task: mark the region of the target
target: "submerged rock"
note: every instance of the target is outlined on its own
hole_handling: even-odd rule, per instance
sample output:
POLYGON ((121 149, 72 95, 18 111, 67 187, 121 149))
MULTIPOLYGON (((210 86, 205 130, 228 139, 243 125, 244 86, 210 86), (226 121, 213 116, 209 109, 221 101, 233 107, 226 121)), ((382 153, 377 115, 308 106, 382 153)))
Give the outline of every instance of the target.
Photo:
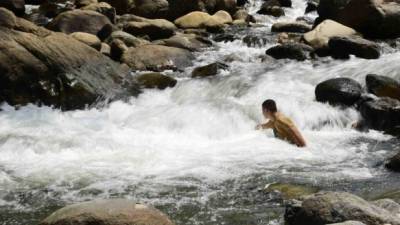
POLYGON ((208 65, 195 68, 192 72, 192 77, 206 77, 216 75, 219 71, 220 69, 225 70, 229 68, 228 65, 225 64, 220 62, 216 62, 208 65))
POLYGON ((94 11, 86 10, 73 10, 62 13, 56 17, 53 21, 49 23, 48 27, 52 30, 62 32, 68 34, 76 32, 83 32, 92 34, 96 35, 101 39, 107 38, 112 31, 112 24, 108 18, 102 14, 94 11))
POLYGON ((121 61, 125 63, 133 69, 136 70, 140 70, 161 71, 169 69, 174 70, 180 70, 184 68, 192 65, 192 61, 194 57, 190 51, 183 49, 158 45, 145 45, 133 48, 129 48, 122 56, 121 61))
POLYGON ((312 26, 302 22, 280 22, 273 24, 273 25, 271 29, 272 32, 287 32, 300 33, 304 33, 310 31, 312 28, 312 26))
POLYGON ((333 57, 338 58, 347 58, 351 55, 355 55, 356 57, 368 59, 376 59, 380 57, 380 49, 379 45, 371 41, 358 37, 333 37, 329 39, 328 45, 331 53, 333 57))
POLYGON ((344 222, 351 220, 358 221, 370 225, 380 225, 385 224, 400 225, 400 218, 388 211, 364 200, 357 196, 343 192, 319 192, 319 193, 308 196, 300 204, 294 205, 294 204, 286 206, 285 219, 288 225, 321 225, 344 222))
POLYGON ((366 85, 369 92, 379 97, 388 97, 400 100, 400 82, 394 79, 389 77, 372 74, 370 74, 366 76, 366 85))
POLYGON ((35 103, 58 107, 66 110, 83 108, 103 100, 120 98, 124 95, 135 95, 139 93, 138 86, 129 79, 127 69, 118 64, 94 49, 69 36, 62 33, 54 33, 19 18, 16 26, 12 29, 0 26, 0 48, 3 49, 0 54, 0 97, 10 105, 25 105, 29 103, 35 103))
POLYGON ((160 73, 145 73, 147 74, 142 74, 137 77, 137 79, 140 85, 144 86, 146 88, 153 88, 164 89, 168 87, 173 87, 177 84, 177 80, 171 77, 164 75, 160 73))
POLYGON ((174 223, 164 214, 158 210, 149 206, 138 204, 130 200, 120 199, 111 199, 109 200, 97 200, 75 204, 59 209, 41 222, 40 225, 101 225, 105 224, 120 225, 173 225, 174 223))
POLYGON ((316 188, 303 185, 292 184, 274 183, 273 184, 266 185, 268 186, 263 190, 268 193, 270 192, 277 191, 282 195, 283 199, 297 199, 303 196, 309 195, 317 192, 319 190, 316 188))
POLYGON ((330 79, 320 83, 317 85, 315 90, 316 100, 320 102, 327 102, 333 105, 343 105, 350 106, 357 102, 361 98, 362 89, 361 85, 356 81, 352 79, 348 78, 333 78, 335 79, 330 79))
POLYGON ((359 110, 367 126, 373 129, 383 131, 394 134, 400 134, 400 101, 398 100, 386 97, 381 98, 369 100, 362 103, 359 110))
POLYGON ((310 57, 310 54, 313 50, 313 48, 307 45, 299 43, 293 43, 287 42, 289 43, 286 43, 269 48, 266 52, 267 55, 271 56, 276 59, 294 59, 299 61, 303 61, 310 57))

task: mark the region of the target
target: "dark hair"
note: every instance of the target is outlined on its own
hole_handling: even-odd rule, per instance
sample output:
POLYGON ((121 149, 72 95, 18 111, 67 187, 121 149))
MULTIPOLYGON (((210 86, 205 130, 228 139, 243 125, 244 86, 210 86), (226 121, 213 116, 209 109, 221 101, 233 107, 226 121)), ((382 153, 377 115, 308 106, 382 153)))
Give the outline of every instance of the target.
POLYGON ((263 109, 274 113, 275 112, 277 112, 277 107, 275 101, 271 99, 269 99, 265 100, 262 104, 262 107, 263 109))

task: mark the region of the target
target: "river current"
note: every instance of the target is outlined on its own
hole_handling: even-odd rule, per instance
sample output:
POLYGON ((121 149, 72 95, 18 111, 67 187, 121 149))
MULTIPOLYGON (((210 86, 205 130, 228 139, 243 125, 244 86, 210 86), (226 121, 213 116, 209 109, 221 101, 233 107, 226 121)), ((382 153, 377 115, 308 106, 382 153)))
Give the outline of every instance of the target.
MULTIPOLYGON (((197 54, 195 65, 180 73, 169 72, 179 80, 176 87, 163 90, 146 90, 137 98, 133 98, 126 102, 117 101, 101 109, 91 109, 66 112, 51 108, 28 105, 17 110, 7 105, 2 105, 0 113, 0 225, 35 224, 56 209, 71 203, 101 198, 123 197, 154 205, 170 216, 178 225, 213 224, 237 225, 242 224, 283 224, 283 206, 280 200, 262 191, 265 185, 275 182, 307 185, 326 190, 343 190, 353 192, 367 198, 373 198, 389 191, 398 190, 400 179, 383 168, 383 160, 399 151, 399 140, 377 131, 361 132, 351 129, 351 124, 359 119, 359 114, 355 109, 335 107, 315 101, 314 88, 319 82, 336 77, 350 77, 365 85, 365 74, 374 73, 400 79, 400 53, 390 47, 377 61, 354 58, 344 61, 326 58, 302 62, 281 60, 275 61, 261 59, 266 49, 276 43, 270 41, 264 46, 249 47, 239 39, 233 42, 217 42, 214 47, 197 54), (279 109, 295 121, 308 143, 308 147, 301 149, 275 138, 271 131, 254 131, 255 125, 264 121, 261 112, 261 103, 268 98, 275 99, 279 109), (235 58, 229 65, 229 69, 220 72, 217 76, 203 79, 191 79, 190 73, 194 67, 222 60, 228 56, 235 58)), ((294 0, 292 9, 285 9, 287 16, 277 19, 267 16, 257 16, 260 26, 243 30, 238 35, 252 34, 264 37, 272 36, 269 29, 275 21, 291 21, 304 14, 305 4, 304 0, 294 0)), ((249 11, 254 13, 261 5, 261 0, 253 0, 248 5, 249 11)))

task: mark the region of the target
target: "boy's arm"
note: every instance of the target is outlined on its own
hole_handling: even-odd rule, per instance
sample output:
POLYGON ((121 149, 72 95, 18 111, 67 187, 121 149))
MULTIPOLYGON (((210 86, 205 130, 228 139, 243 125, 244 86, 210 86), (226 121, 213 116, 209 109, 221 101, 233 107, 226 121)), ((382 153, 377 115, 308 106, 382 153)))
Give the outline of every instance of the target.
POLYGON ((257 125, 256 128, 258 130, 265 129, 269 129, 273 127, 273 122, 270 120, 269 122, 262 124, 257 125))

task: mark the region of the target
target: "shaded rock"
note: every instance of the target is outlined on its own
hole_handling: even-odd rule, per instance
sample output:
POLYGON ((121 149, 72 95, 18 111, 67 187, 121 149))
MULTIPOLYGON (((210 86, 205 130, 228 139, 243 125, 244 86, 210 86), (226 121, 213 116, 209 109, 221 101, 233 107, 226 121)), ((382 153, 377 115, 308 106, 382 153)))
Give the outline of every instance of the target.
POLYGON ((192 72, 192 77, 205 77, 212 76, 218 74, 219 70, 225 70, 229 68, 228 65, 225 64, 220 62, 216 62, 208 65, 195 68, 192 72))
POLYGON ((316 100, 320 102, 327 102, 332 105, 345 105, 350 106, 357 102, 361 98, 362 89, 361 85, 356 81, 352 79, 348 78, 333 78, 320 83, 317 85, 315 90, 316 100))
POLYGON ((173 225, 174 223, 169 220, 169 218, 158 210, 149 206, 138 204, 130 200, 120 199, 111 199, 109 200, 97 200, 75 204, 59 209, 40 223, 40 225, 68 225, 72 224, 77 225, 110 224, 117 225, 136 225, 140 224, 153 225, 173 225))
POLYGON ((327 48, 328 48, 328 43, 330 38, 335 37, 348 37, 352 36, 357 35, 357 33, 354 29, 350 28, 331 20, 325 20, 313 29, 312 31, 305 33, 303 37, 305 41, 316 49, 327 48))
POLYGON ((105 2, 102 2, 98 3, 94 3, 81 8, 82 10, 86 10, 95 11, 102 14, 108 18, 112 23, 115 23, 116 21, 116 10, 112 6, 105 2))
POLYGON ((0 7, 3 7, 11 11, 17 15, 17 16, 21 16, 25 14, 25 1, 23 0, 1 0, 0 3, 0 7))
POLYGON ((279 6, 270 6, 262 5, 262 7, 257 12, 258 14, 269 15, 276 17, 280 17, 285 15, 285 13, 283 9, 279 6))
POLYGON ((274 24, 273 25, 271 29, 272 32, 287 32, 300 33, 304 33, 312 30, 312 26, 301 22, 279 22, 274 24))
POLYGON ((174 70, 180 70, 184 68, 192 65, 192 61, 195 57, 188 51, 183 49, 158 45, 144 45, 134 48, 129 48, 123 55, 121 61, 125 63, 133 69, 136 70, 140 70, 161 71, 169 69, 174 70))
POLYGON ((366 76, 366 85, 369 92, 379 97, 388 97, 400 100, 400 82, 392 78, 384 76, 381 76, 373 74, 370 74, 366 76))
POLYGON ((64 12, 69 11, 74 9, 74 5, 70 4, 61 4, 57 2, 47 0, 39 6, 39 13, 49 18, 53 18, 60 14, 64 12))
POLYGON ((292 199, 297 199, 303 196, 309 195, 318 192, 318 189, 316 188, 303 185, 291 184, 278 183, 274 183, 266 186, 267 187, 263 190, 268 193, 276 191, 280 193, 282 196, 282 198, 287 200, 292 199))
POLYGON ((128 51, 128 48, 122 40, 116 39, 110 43, 110 56, 113 60, 120 61, 123 54, 127 51, 128 51))
POLYGON ((83 43, 97 50, 100 50, 101 48, 101 44, 102 44, 99 38, 96 36, 95 35, 81 32, 76 32, 71 34, 70 35, 70 36, 83 43))
POLYGON ((164 75, 160 73, 145 73, 147 74, 142 74, 137 77, 137 79, 140 85, 144 86, 146 88, 153 88, 164 89, 168 87, 173 87, 177 84, 177 80, 171 77, 164 75))
POLYGON ((48 25, 49 29, 56 31, 62 32, 68 34, 76 32, 83 32, 93 34, 98 36, 102 40, 110 35, 112 31, 112 24, 108 18, 102 14, 94 11, 84 10, 71 10, 73 11, 68 11, 60 14, 48 25), (81 21, 85 21, 84 23, 81 21))
POLYGON ((300 61, 307 60, 305 59, 309 58, 310 52, 314 51, 313 50, 310 46, 304 44, 298 43, 292 43, 288 42, 290 43, 286 43, 269 48, 266 52, 267 55, 271 56, 276 59, 294 59, 300 61))
POLYGON ((180 48, 185 49, 191 51, 199 51, 200 49, 208 47, 212 45, 212 43, 208 40, 202 37, 198 36, 194 34, 178 34, 171 37, 171 38, 159 40, 155 42, 152 43, 154 44, 163 45, 167 46, 180 48))
POLYGON ((400 101, 392 98, 383 97, 383 98, 364 101, 361 105, 359 110, 367 126, 373 129, 387 132, 388 133, 400 134, 400 101))
POLYGON ((129 9, 129 12, 134 14, 140 16, 148 18, 163 18, 167 15, 166 14, 169 9, 169 4, 167 0, 133 0, 134 4, 132 4, 132 8, 129 9))
MULTIPOLYGON (((400 216, 400 204, 399 204, 391 199, 381 199, 377 200, 372 202, 372 203, 377 206, 386 210, 397 216, 400 216)), ((398 160, 398 163, 400 163, 400 154, 398 160)), ((396 164, 399 166, 400 166, 400 164, 396 164)), ((400 167, 398 167, 399 168, 400 170, 400 167)))
POLYGON ((280 4, 280 6, 285 7, 292 7, 292 1, 290 0, 278 0, 280 4))
POLYGON ((172 23, 166 20, 162 19, 148 19, 131 15, 130 18, 130 22, 125 23, 122 30, 135 36, 147 36, 153 40, 167 38, 171 37, 175 34, 176 26, 172 23))
POLYGON ((317 9, 319 17, 320 15, 321 21, 327 19, 331 19, 335 20, 336 15, 351 1, 349 0, 319 0, 318 8, 317 9))
POLYGON ((316 11, 318 7, 318 2, 310 0, 308 2, 307 0, 307 5, 305 10, 305 14, 306 14, 316 11))
POLYGON ((16 26, 16 20, 17 20, 14 14, 10 11, 4 8, 0 8, 0 26, 2 26, 8 28, 12 28, 16 26))
POLYGON ((380 57, 380 46, 374 42, 358 37, 333 37, 329 39, 328 45, 332 55, 336 58, 349 58, 349 55, 355 55, 356 57, 368 59, 376 59, 380 57))
POLYGON ((238 37, 236 35, 228 33, 224 33, 216 35, 215 35, 213 39, 214 41, 219 42, 231 42, 235 41, 238 37))
POLYGON ((130 34, 123 31, 114 31, 110 36, 107 42, 110 43, 115 40, 117 39, 122 41, 126 46, 131 47, 137 47, 143 45, 150 44, 150 42, 146 40, 139 38, 136 37, 130 34))
POLYGON ((198 12, 192 12, 175 20, 174 22, 178 27, 186 29, 189 28, 206 28, 222 26, 227 23, 231 23, 232 19, 229 13, 223 11, 219 11, 212 16, 207 13, 196 11, 198 12))
POLYGON ((95 4, 99 2, 96 0, 75 0, 74 2, 77 7, 79 8, 90 5, 91 4, 95 4))
POLYGON ((83 108, 89 105, 94 105, 100 101, 117 99, 127 95, 135 95, 139 93, 139 88, 126 77, 128 71, 99 52, 67 35, 60 33, 52 33, 20 18, 14 30, 0 26, 0 48, 3 49, 0 54, 0 95, 9 105, 25 105, 29 103, 35 103, 58 107, 66 110, 83 108))
POLYGON ((135 0, 102 0, 100 1, 105 2, 109 4, 113 7, 115 8, 116 12, 118 15, 122 15, 128 13, 129 13, 130 9, 133 7, 135 0))
POLYGON ((364 200, 357 196, 348 193, 340 192, 319 192, 319 193, 311 195, 305 198, 300 205, 288 205, 285 214, 285 219, 288 225, 307 225, 311 224, 316 225, 322 225, 343 222, 350 220, 358 221, 370 225, 376 225, 389 224, 396 225, 400 224, 400 219, 384 209, 378 207, 364 200))
POLYGON ((385 166, 389 169, 396 172, 400 172, 400 153, 396 154, 396 155, 389 159, 385 166))
MULTIPOLYGON (((325 0, 320 2, 320 8, 327 9, 321 16, 324 18, 332 19, 340 23, 353 28, 361 33, 365 36, 371 38, 394 38, 400 36, 400 22, 399 18, 400 14, 400 4, 395 1, 365 0, 325 0), (339 7, 335 7, 335 10, 329 9, 331 5, 335 5, 335 3, 341 6, 339 7)), ((318 13, 322 12, 319 8, 318 13)))
POLYGON ((330 224, 328 225, 367 225, 363 223, 358 221, 345 221, 345 222, 330 224))

